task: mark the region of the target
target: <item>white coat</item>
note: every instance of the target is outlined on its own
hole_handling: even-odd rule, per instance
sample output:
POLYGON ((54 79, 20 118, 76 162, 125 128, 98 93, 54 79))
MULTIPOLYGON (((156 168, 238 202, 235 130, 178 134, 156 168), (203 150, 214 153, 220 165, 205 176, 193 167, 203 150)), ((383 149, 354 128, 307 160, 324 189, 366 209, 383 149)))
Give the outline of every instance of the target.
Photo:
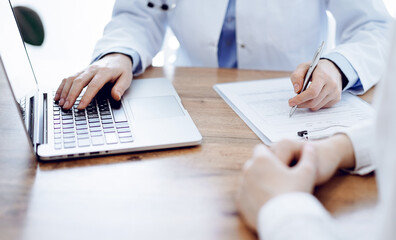
MULTIPOLYGON (((251 69, 293 71, 301 62, 311 61, 313 54, 322 40, 327 40, 328 26, 326 10, 332 13, 337 23, 336 40, 337 47, 329 52, 338 53, 344 56, 356 70, 365 90, 376 84, 381 75, 385 61, 385 53, 389 15, 382 0, 237 0, 236 5, 236 30, 238 65, 241 69, 251 69)), ((152 59, 161 48, 167 25, 171 28, 179 41, 178 65, 205 67, 218 67, 217 47, 229 0, 169 0, 164 2, 171 4, 175 3, 177 7, 168 11, 163 11, 157 8, 148 8, 146 0, 116 0, 112 19, 105 29, 103 38, 97 43, 94 54, 94 58, 110 52, 120 52, 131 56, 134 50, 140 55, 143 70, 151 64, 152 59)), ((157 6, 161 4, 161 0, 152 0, 157 6)))

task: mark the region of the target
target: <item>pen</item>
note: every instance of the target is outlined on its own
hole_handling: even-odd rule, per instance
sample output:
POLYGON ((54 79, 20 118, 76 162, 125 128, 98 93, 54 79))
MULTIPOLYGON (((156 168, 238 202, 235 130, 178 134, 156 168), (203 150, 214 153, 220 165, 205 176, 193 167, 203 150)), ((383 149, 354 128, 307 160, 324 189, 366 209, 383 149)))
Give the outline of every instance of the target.
MULTIPOLYGON (((311 78, 312 74, 316 67, 320 59, 324 48, 325 43, 323 40, 321 44, 319 47, 315 53, 315 54, 309 68, 304 80, 303 85, 303 86, 299 92, 297 93, 299 94, 306 90, 306 89, 311 78)), ((289 119, 293 115, 297 107, 297 105, 296 105, 292 107, 289 114, 289 119)))

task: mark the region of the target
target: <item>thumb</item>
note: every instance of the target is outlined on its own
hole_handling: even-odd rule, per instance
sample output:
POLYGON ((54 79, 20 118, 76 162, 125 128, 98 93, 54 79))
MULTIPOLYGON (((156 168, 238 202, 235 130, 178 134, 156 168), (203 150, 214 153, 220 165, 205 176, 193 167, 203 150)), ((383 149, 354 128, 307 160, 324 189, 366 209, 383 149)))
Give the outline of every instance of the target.
POLYGON ((315 149, 311 143, 307 143, 303 148, 301 157, 295 169, 298 178, 302 181, 299 183, 303 185, 300 186, 303 191, 303 189, 307 192, 312 192, 315 183, 316 177, 316 153, 315 149))
POLYGON ((296 93, 300 93, 301 89, 302 89, 305 76, 309 68, 309 62, 307 62, 299 65, 298 66, 291 76, 291 81, 293 85, 294 90, 296 93))
POLYGON ((122 73, 121 75, 116 82, 111 91, 111 94, 114 100, 119 101, 121 100, 121 98, 125 92, 130 86, 133 78, 132 74, 128 74, 122 73))

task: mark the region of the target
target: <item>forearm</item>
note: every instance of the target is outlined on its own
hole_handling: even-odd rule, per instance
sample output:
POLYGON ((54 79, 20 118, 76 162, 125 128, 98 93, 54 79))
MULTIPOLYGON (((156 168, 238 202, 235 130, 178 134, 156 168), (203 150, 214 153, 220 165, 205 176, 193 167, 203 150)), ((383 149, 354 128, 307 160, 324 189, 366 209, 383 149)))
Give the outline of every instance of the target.
POLYGON ((320 185, 328 181, 335 174, 338 169, 355 169, 355 158, 354 149, 351 141, 349 137, 345 134, 337 134, 332 137, 317 141, 313 142, 317 151, 317 169, 316 180, 315 184, 320 185))
POLYGON ((373 158, 373 154, 372 150, 374 133, 373 124, 372 120, 360 123, 344 132, 345 133, 339 133, 329 138, 314 142, 318 153, 317 160, 318 158, 318 171, 316 184, 319 185, 331 178, 338 169, 342 169, 354 174, 364 175, 374 170, 373 158))
POLYGON ((338 165, 338 168, 345 169, 353 169, 355 166, 355 156, 352 143, 350 138, 345 134, 340 133, 333 136, 333 137, 329 138, 329 142, 333 147, 334 151, 336 151, 339 153, 340 157, 338 165))

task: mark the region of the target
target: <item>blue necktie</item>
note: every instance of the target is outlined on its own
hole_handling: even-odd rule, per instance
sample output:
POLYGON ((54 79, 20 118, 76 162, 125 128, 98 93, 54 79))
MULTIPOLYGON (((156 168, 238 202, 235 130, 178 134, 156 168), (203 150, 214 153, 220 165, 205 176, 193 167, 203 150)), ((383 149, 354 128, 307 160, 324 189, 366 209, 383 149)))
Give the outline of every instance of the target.
POLYGON ((236 0, 229 0, 228 6, 223 25, 218 45, 218 63, 219 67, 224 68, 238 68, 237 57, 236 31, 235 9, 235 5, 236 0))

